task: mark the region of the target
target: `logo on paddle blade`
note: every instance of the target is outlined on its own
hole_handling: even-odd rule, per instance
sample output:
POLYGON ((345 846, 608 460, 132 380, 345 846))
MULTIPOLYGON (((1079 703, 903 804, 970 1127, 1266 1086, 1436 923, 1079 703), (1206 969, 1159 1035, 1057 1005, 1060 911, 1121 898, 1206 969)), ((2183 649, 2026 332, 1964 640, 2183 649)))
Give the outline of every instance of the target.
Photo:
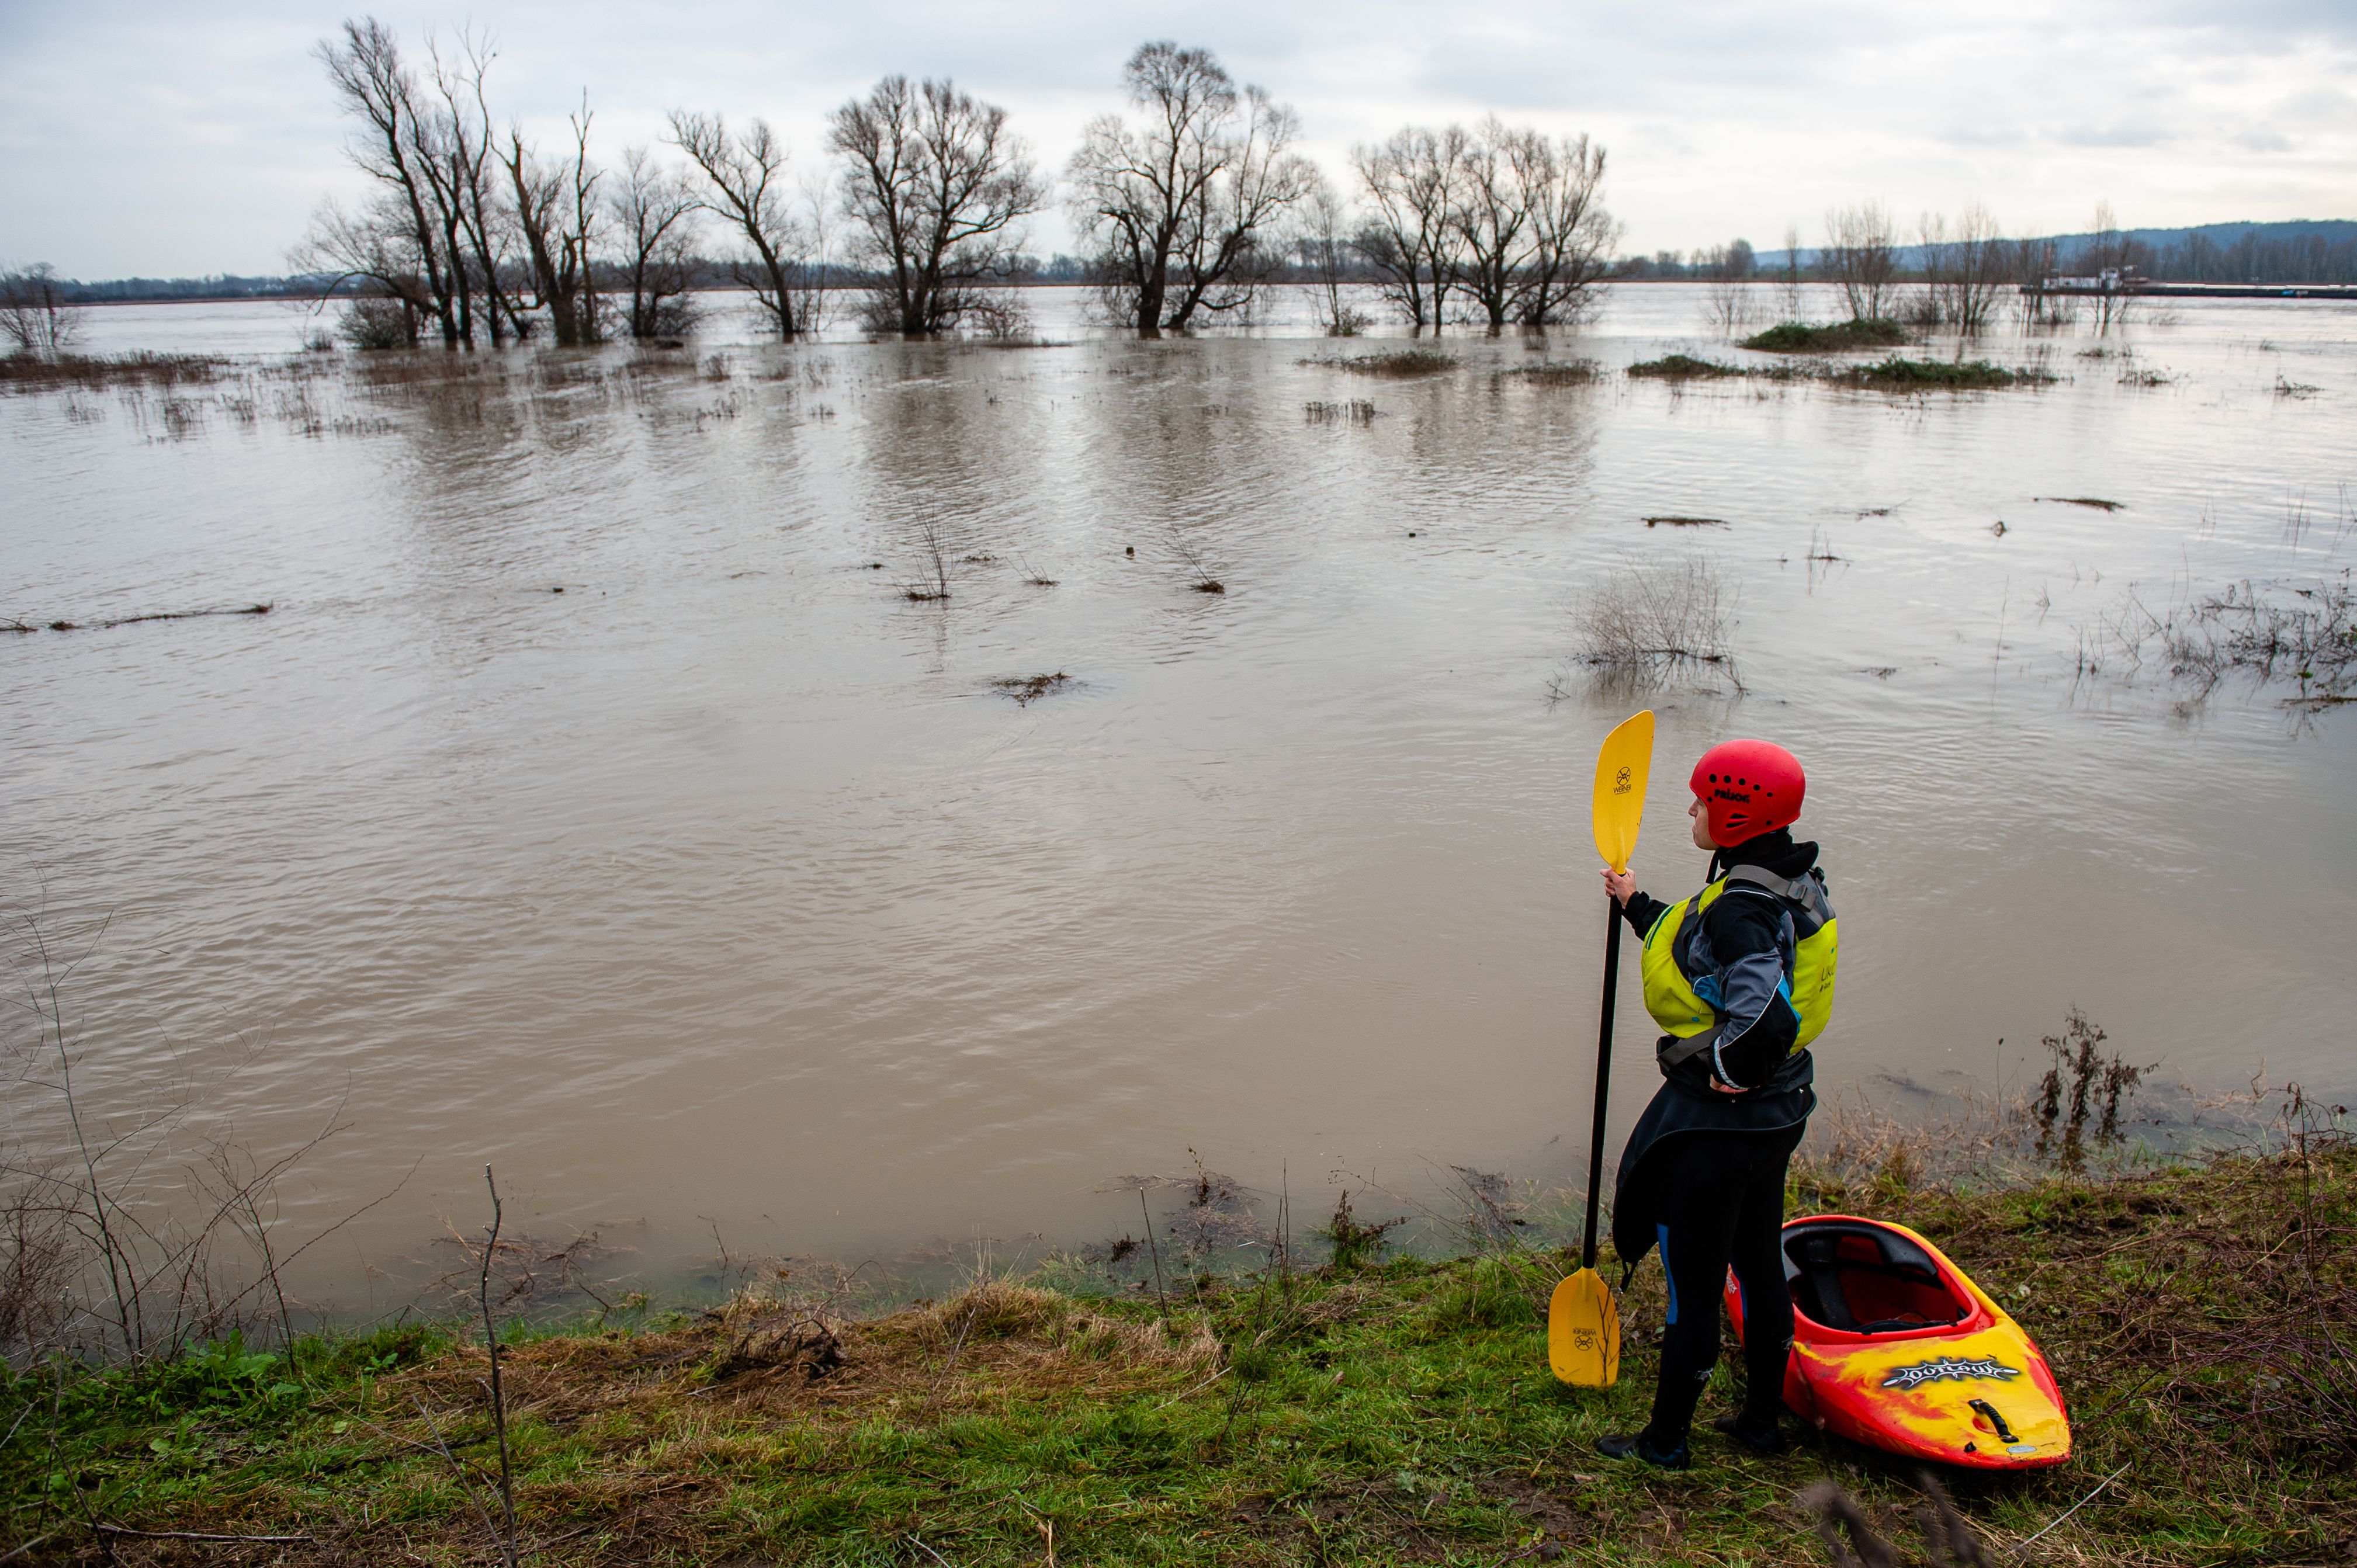
POLYGON ((2020 1375, 2020 1369, 2009 1367, 1988 1358, 1967 1359, 1942 1356, 1910 1365, 1894 1368, 1879 1385, 1885 1388, 1912 1389, 1922 1384, 1943 1380, 2008 1380, 2020 1375))
POLYGON ((1594 1348, 1597 1342, 1597 1335, 1593 1329, 1586 1327, 1577 1327, 1572 1332, 1573 1343, 1576 1348, 1584 1350, 1594 1348))
POLYGON ((1633 787, 1632 769, 1625 765, 1616 770, 1613 789, 1614 794, 1624 794, 1630 792, 1633 787))

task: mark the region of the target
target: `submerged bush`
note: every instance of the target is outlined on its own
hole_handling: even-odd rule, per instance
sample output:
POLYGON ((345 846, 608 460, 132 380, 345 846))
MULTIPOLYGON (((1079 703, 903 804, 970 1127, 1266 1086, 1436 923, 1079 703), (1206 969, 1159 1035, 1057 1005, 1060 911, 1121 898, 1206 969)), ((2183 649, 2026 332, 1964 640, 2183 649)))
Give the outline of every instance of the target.
POLYGON ((366 296, 355 299, 344 309, 338 322, 338 332, 352 349, 366 351, 398 349, 415 346, 417 339, 414 314, 400 301, 390 297, 366 296))

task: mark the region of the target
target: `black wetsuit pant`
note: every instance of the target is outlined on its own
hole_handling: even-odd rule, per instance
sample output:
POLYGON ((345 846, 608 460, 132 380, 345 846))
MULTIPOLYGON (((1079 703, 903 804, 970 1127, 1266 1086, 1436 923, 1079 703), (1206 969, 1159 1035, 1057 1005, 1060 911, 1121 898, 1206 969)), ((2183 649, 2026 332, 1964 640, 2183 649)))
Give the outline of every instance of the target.
POLYGON ((1793 1314, 1780 1249, 1788 1161, 1805 1129, 1797 1126, 1771 1133, 1691 1132, 1669 1137, 1645 1158, 1661 1161, 1656 1240, 1668 1278, 1669 1301, 1655 1401, 1645 1435, 1656 1451, 1666 1452, 1685 1440, 1693 1412, 1719 1355, 1722 1288, 1731 1264, 1741 1292, 1747 1386, 1743 1414, 1747 1426, 1765 1425, 1781 1407, 1785 1365, 1793 1330, 1793 1314))

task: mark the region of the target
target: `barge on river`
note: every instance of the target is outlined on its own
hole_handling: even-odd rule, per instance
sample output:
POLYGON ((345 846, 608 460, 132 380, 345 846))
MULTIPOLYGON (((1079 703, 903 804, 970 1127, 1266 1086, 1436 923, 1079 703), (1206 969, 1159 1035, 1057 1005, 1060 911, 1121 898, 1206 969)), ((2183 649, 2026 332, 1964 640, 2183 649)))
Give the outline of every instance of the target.
POLYGON ((2224 284, 2154 282, 2129 269, 2114 268, 2091 275, 2057 275, 2021 285, 2022 293, 2033 295, 2266 299, 2282 298, 2357 300, 2357 285, 2271 284, 2224 284))

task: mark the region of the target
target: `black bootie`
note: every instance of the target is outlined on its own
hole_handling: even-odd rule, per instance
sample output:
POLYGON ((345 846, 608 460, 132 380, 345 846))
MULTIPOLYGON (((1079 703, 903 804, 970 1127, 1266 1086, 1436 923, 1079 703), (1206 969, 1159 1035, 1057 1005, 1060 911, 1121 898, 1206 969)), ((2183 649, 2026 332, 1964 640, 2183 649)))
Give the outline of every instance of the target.
POLYGON ((1647 1434, 1641 1434, 1610 1435, 1598 1439, 1595 1445, 1598 1452, 1613 1458, 1635 1457, 1656 1466, 1670 1469, 1685 1469, 1691 1466, 1690 1447, 1684 1441, 1666 1452, 1656 1447, 1647 1434))
POLYGON ((1763 1418, 1747 1412, 1716 1418, 1711 1423, 1715 1429, 1751 1452, 1765 1456, 1774 1456, 1785 1453, 1789 1445, 1772 1412, 1763 1418))

